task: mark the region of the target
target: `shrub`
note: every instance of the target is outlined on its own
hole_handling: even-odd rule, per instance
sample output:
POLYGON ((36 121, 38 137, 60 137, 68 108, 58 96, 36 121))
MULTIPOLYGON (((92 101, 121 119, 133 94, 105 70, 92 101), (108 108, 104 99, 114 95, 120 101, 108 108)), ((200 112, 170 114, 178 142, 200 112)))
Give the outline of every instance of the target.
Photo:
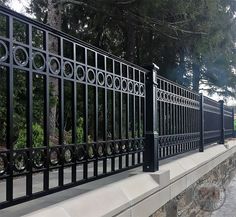
MULTIPOLYGON (((44 146, 44 132, 42 128, 39 124, 35 123, 34 125, 33 123, 32 130, 33 131, 32 138, 33 142, 32 147, 40 147, 44 146)), ((21 149, 26 147, 27 141, 27 133, 26 128, 25 126, 23 130, 22 128, 19 132, 18 138, 17 139, 15 145, 14 144, 15 149, 21 149)))
POLYGON ((77 122, 76 134, 77 136, 77 143, 82 143, 84 140, 84 135, 83 122, 84 122, 82 117, 80 117, 77 122))

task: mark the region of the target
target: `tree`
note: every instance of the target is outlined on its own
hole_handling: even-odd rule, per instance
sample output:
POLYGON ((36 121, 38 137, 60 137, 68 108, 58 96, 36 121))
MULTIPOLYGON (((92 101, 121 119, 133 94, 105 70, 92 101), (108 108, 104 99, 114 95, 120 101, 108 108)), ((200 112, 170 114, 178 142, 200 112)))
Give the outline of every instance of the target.
MULTIPOLYGON (((150 0, 148 3, 140 0, 90 0, 86 1, 82 0, 62 0, 58 1, 52 0, 32 0, 28 12, 34 14, 36 19, 47 24, 105 50, 132 62, 142 65, 153 62, 157 63, 160 67, 160 74, 174 81, 191 88, 196 91, 204 89, 211 93, 216 92, 226 96, 230 95, 235 96, 234 92, 236 79, 234 74, 235 66, 235 38, 236 34, 235 21, 235 14, 236 6, 234 1, 228 0, 201 0, 197 1, 193 0, 188 1, 182 0, 150 0)), ((50 111, 50 125, 51 133, 55 137, 57 125, 58 113, 58 79, 50 79, 50 94, 51 98, 50 111)), ((58 40, 54 37, 50 37, 48 45, 51 53, 58 53, 59 45, 58 40)), ((71 117, 67 116, 65 128, 67 132, 71 128, 68 124, 71 117)), ((1 0, 1 3, 6 3, 6 0, 1 0)), ((70 88, 64 88, 69 93, 70 88)), ((70 109, 67 105, 64 107, 70 109)))

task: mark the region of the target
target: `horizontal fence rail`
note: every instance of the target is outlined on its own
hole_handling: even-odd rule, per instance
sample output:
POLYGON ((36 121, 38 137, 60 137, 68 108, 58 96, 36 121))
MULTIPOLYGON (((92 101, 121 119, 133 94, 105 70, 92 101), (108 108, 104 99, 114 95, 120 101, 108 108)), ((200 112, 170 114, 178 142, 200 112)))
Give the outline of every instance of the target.
POLYGON ((152 66, 145 69, 121 59, 45 25, 32 20, 5 8, 0 6, 0 192, 0 209, 78 185, 142 165, 144 171, 157 171, 160 160, 196 149, 203 151, 205 145, 216 142, 224 143, 224 139, 232 137, 234 124, 233 119, 234 115, 231 108, 224 106, 223 101, 217 102, 170 81, 158 75, 156 66, 152 66))
POLYGON ((144 144, 145 104, 145 70, 139 67, 90 46, 60 32, 4 8, 0 6, 0 118, 0 182, 1 188, 0 209, 5 207, 40 196, 54 192, 141 165, 142 161, 142 152, 144 144))

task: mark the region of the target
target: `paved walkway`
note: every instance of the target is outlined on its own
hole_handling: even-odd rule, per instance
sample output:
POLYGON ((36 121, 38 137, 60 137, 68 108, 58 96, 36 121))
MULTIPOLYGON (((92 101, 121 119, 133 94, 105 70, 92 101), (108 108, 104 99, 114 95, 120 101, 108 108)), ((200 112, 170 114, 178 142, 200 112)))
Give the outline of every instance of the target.
POLYGON ((236 178, 235 176, 229 185, 226 190, 226 200, 223 206, 218 210, 212 213, 211 217, 236 217, 236 178))

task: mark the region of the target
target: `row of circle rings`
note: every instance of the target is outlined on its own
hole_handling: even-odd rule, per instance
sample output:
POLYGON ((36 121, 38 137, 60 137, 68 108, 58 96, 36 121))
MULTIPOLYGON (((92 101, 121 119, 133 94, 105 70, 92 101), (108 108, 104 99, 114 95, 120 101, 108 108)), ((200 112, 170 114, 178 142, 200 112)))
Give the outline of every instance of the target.
MULTIPOLYGON (((144 85, 136 82, 130 81, 126 79, 122 79, 121 83, 121 78, 117 77, 112 78, 114 77, 108 73, 106 76, 106 85, 111 88, 114 86, 115 89, 121 89, 121 87, 123 91, 135 92, 136 94, 141 93, 139 94, 144 94, 144 85)), ((16 46, 13 50, 13 57, 16 64, 22 67, 28 66, 29 58, 28 53, 25 48, 20 46, 16 46)), ((33 56, 32 60, 32 64, 35 70, 40 72, 45 70, 46 66, 46 62, 45 57, 41 52, 35 52, 31 55, 33 56)), ((99 71, 96 77, 94 69, 87 69, 87 79, 89 83, 95 83, 97 77, 98 84, 102 86, 105 84, 105 76, 103 72, 99 71)), ((57 75, 60 73, 61 69, 60 63, 57 58, 53 56, 49 58, 49 68, 51 73, 57 75)), ((73 64, 66 60, 63 64, 64 75, 69 78, 72 78, 74 69, 73 64)), ((84 68, 80 65, 76 65, 76 76, 78 80, 84 81, 86 75, 84 68)), ((5 49, 6 53, 3 57, 0 57, 0 61, 6 61, 8 54, 6 45, 3 43, 1 43, 5 49)))
MULTIPOLYGON (((133 151, 142 150, 144 145, 143 141, 131 141, 127 143, 129 144, 109 143, 107 145, 103 144, 98 144, 96 151, 95 146, 91 144, 87 146, 86 150, 84 146, 77 146, 74 153, 70 147, 65 148, 61 155, 58 148, 52 148, 49 153, 49 162, 53 167, 63 162, 67 164, 72 162, 75 159, 79 161, 83 160, 87 157, 91 159, 95 157, 96 154, 99 157, 107 156, 111 156, 112 154, 116 154, 123 153, 129 151, 133 151)), ((23 172, 27 168, 28 160, 27 154, 23 152, 14 154, 13 160, 14 170, 17 172, 23 172)), ((35 150, 32 154, 32 158, 33 168, 38 169, 42 168, 45 164, 47 158, 44 150, 35 150)), ((2 175, 6 172, 8 167, 8 163, 6 155, 0 155, 0 175, 2 175)))
MULTIPOLYGON (((180 89, 183 90, 183 91, 181 95, 179 96, 190 98, 194 99, 192 100, 197 100, 197 98, 195 94, 190 92, 186 90, 181 89, 183 88, 180 89)), ((160 79, 159 81, 158 79, 157 84, 156 86, 160 88, 159 89, 161 89, 160 86, 161 86, 160 83, 160 79)), ((175 86, 170 85, 173 87, 175 86)), ((164 89, 167 91, 169 90, 164 89)), ((172 88, 171 88, 172 90, 174 89, 172 88)), ((169 92, 171 92, 170 89, 169 92)), ((175 90, 174 92, 176 92, 175 90)))
POLYGON ((176 96, 166 93, 158 91, 157 92, 157 99, 160 100, 166 100, 168 102, 178 103, 181 104, 193 106, 198 106, 198 102, 195 102, 189 99, 181 98, 183 97, 176 96))
MULTIPOLYGON (((144 92, 144 84, 139 85, 139 83, 135 83, 126 79, 122 79, 121 83, 121 78, 117 77, 112 78, 114 77, 108 73, 106 76, 106 83, 107 87, 118 89, 122 88, 123 91, 127 91, 132 92, 143 94, 144 92)), ((27 50, 23 47, 19 46, 13 47, 13 54, 14 62, 18 65, 22 67, 27 66, 29 62, 29 58, 27 50)), ((46 61, 45 57, 42 53, 38 52, 33 52, 32 57, 32 64, 35 70, 41 72, 45 70, 46 66, 46 61)), ((96 76, 93 69, 88 69, 87 74, 87 79, 89 83, 95 83, 97 77, 98 84, 102 86, 105 84, 105 76, 103 72, 99 71, 96 76)), ((51 73, 57 75, 60 73, 61 69, 60 63, 57 58, 53 56, 49 58, 49 68, 51 73)), ((63 64, 64 75, 69 78, 72 78, 73 74, 73 64, 66 60, 63 64)), ((76 65, 76 76, 78 80, 84 81, 86 75, 84 68, 80 65, 76 65)), ((6 44, 0 40, 0 45, 3 50, 5 54, 0 56, 0 61, 5 61, 8 57, 8 52, 6 44)))
MULTIPOLYGON (((23 152, 20 152, 13 155, 13 167, 16 172, 22 172, 26 169, 28 162, 28 158, 27 154, 23 152)), ((45 164, 46 160, 46 155, 44 150, 34 150, 32 154, 32 158, 33 168, 38 169, 42 168, 45 164)), ((8 161, 6 155, 1 154, 0 157, 0 175, 2 175, 7 171, 8 165, 8 161)), ((53 165, 57 165, 59 162, 59 150, 55 149, 51 149, 49 154, 50 156, 50 164, 53 165)), ((72 162, 72 149, 68 148, 66 148, 63 153, 64 163, 68 163, 72 162)))
POLYGON ((110 143, 112 142, 105 144, 98 144, 97 148, 95 148, 95 145, 91 144, 87 146, 87 149, 84 148, 86 147, 81 146, 77 149, 76 154, 77 152, 77 157, 76 157, 79 161, 83 160, 87 157, 91 159, 95 157, 99 157, 110 156, 114 154, 118 154, 123 153, 130 151, 134 151, 143 150, 144 144, 144 142, 142 141, 129 141, 129 142, 125 144, 126 143, 119 144, 121 143, 110 143))
MULTIPOLYGON (((108 73, 106 76, 106 80, 104 73, 100 71, 95 76, 95 71, 92 69, 88 69, 87 74, 87 79, 89 83, 95 83, 97 77, 98 84, 102 86, 105 85, 105 79, 106 81, 106 86, 111 88, 114 86, 115 89, 121 89, 124 91, 134 92, 135 94, 139 94, 144 95, 144 85, 133 81, 118 77, 114 77, 108 73)), ((29 62, 29 58, 27 50, 23 47, 19 46, 13 47, 13 54, 14 62, 18 65, 22 67, 27 66, 29 62)), ((46 66, 46 62, 45 57, 42 53, 38 52, 33 52, 32 57, 32 64, 35 70, 41 72, 45 70, 46 66)), ((61 68, 59 60, 55 57, 49 57, 49 68, 51 73, 57 75, 61 72, 61 68)), ((66 60, 63 64, 64 75, 69 78, 72 78, 73 74, 73 64, 66 60)), ((85 77, 85 71, 83 66, 79 65, 76 68, 76 76, 78 80, 84 81, 85 77)), ((0 40, 0 46, 5 50, 5 54, 0 56, 0 61, 5 61, 8 57, 8 53, 6 44, 0 40)))
MULTIPOLYGON (((124 78, 116 77, 118 76, 113 76, 110 74, 105 74, 104 72, 98 71, 97 76, 95 75, 95 71, 92 69, 88 69, 87 74, 87 82, 94 84, 97 78, 97 82, 100 86, 104 86, 106 83, 106 86, 110 88, 121 89, 124 91, 135 92, 136 94, 141 93, 139 94, 144 94, 144 84, 140 84, 137 82, 132 81, 124 78)), ((84 67, 78 65, 76 69, 77 80, 84 81, 86 75, 84 67)))

